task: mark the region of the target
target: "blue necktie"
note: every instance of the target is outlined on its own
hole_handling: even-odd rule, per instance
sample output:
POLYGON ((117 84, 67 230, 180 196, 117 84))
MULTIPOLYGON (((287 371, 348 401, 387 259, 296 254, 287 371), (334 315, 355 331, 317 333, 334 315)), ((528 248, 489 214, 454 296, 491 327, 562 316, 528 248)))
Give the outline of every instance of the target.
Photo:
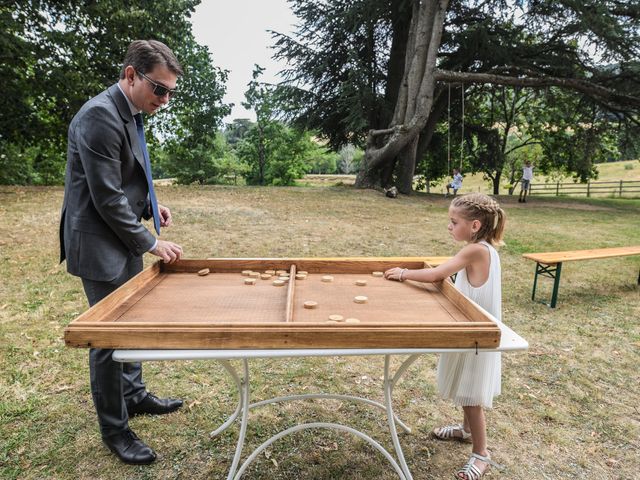
POLYGON ((142 119, 142 115, 139 113, 134 115, 138 136, 143 154, 145 167, 145 173, 147 181, 149 193, 149 197, 152 211, 154 226, 158 235, 160 235, 160 218, 157 200, 154 189, 151 172, 150 160, 145 140, 143 123, 142 119))

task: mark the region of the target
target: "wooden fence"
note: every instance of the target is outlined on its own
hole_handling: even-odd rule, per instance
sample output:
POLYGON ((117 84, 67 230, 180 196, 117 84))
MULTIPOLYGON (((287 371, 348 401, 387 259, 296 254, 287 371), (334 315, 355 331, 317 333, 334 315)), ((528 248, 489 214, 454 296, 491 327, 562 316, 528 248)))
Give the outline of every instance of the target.
POLYGON ((553 183, 532 183, 530 187, 530 194, 535 195, 552 195, 556 196, 565 195, 585 195, 588 197, 595 196, 624 197, 640 197, 640 181, 621 181, 592 182, 582 183, 563 183, 559 182, 553 183))

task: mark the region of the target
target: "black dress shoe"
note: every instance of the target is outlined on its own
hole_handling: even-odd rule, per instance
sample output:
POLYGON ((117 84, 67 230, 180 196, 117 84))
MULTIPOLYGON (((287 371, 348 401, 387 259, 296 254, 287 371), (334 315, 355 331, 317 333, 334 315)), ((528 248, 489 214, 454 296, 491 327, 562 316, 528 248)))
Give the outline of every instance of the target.
POLYGON ((118 456, 121 461, 127 464, 142 465, 146 465, 152 463, 156 458, 156 453, 138 438, 136 434, 128 429, 123 432, 102 438, 104 443, 112 452, 118 456))
POLYGON ((145 414, 156 415, 160 415, 170 413, 178 409, 183 405, 183 401, 178 399, 161 399, 149 392, 145 398, 140 402, 134 405, 127 407, 129 417, 133 417, 137 415, 145 414))

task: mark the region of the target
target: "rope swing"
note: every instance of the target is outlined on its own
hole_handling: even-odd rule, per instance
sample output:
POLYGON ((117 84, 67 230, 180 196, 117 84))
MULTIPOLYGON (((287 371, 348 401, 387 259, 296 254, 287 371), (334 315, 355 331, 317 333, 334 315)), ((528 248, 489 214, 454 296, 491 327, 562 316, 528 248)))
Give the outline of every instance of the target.
POLYGON ((447 148, 447 174, 451 176, 451 169, 450 165, 451 161, 451 134, 450 136, 451 130, 450 126, 451 108, 451 85, 449 82, 448 87, 448 102, 447 131, 447 141, 448 139, 447 148))
POLYGON ((461 139, 460 160, 459 171, 462 172, 462 167, 464 152, 464 129, 465 107, 465 101, 464 84, 461 84, 461 139))
MULTIPOLYGON (((448 98, 447 121, 447 171, 448 175, 452 175, 451 166, 451 82, 448 85, 448 98)), ((459 171, 462 171, 462 167, 464 155, 464 129, 465 107, 465 99, 464 84, 461 84, 461 143, 460 152, 459 171)))

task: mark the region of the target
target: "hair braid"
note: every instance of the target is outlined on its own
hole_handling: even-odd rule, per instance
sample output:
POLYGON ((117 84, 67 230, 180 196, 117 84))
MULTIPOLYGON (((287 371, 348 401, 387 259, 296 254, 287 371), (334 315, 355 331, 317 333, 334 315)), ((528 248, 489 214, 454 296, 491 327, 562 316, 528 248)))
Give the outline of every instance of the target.
POLYGON ((506 219, 505 213, 496 200, 489 196, 481 193, 470 193, 452 199, 451 207, 459 210, 463 217, 471 221, 476 220, 480 221, 481 226, 474 238, 474 241, 484 240, 495 246, 504 245, 502 241, 506 219))

